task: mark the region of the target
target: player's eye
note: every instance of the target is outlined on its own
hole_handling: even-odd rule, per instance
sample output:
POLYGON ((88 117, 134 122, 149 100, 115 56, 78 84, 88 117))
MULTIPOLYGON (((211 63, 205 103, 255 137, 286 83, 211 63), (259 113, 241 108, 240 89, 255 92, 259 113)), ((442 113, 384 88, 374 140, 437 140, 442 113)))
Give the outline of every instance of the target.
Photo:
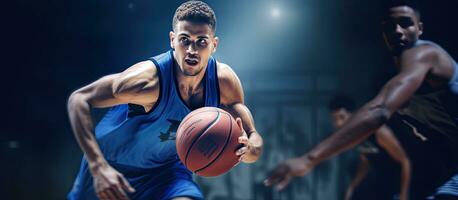
POLYGON ((202 47, 200 48, 204 48, 208 46, 208 43, 206 39, 199 39, 197 42, 197 46, 202 47))
POLYGON ((184 46, 187 46, 191 44, 191 42, 187 37, 183 37, 179 39, 180 44, 184 46))
POLYGON ((402 19, 397 23, 403 28, 406 28, 415 24, 413 22, 410 18, 404 18, 402 19))

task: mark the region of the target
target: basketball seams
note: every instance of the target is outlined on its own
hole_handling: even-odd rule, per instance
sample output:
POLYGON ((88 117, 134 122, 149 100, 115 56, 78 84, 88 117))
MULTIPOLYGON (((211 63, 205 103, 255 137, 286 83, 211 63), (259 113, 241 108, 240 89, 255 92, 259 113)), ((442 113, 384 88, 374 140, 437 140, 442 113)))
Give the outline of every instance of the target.
MULTIPOLYGON (((199 133, 197 137, 195 137, 191 144, 188 148, 184 159, 184 163, 187 168, 187 162, 189 154, 192 149, 194 145, 202 135, 217 123, 221 117, 220 118, 221 113, 217 110, 216 110, 218 114, 214 120, 204 129, 199 133)), ((199 112, 202 113, 204 112, 199 112)))
POLYGON ((195 115, 207 112, 214 112, 219 110, 213 109, 211 110, 205 110, 200 112, 194 113, 191 114, 193 115, 189 115, 184 118, 181 123, 184 124, 184 123, 195 115))
MULTIPOLYGON (((198 114, 204 113, 207 112, 214 112, 218 110, 205 110, 200 112, 194 113, 189 113, 193 115, 186 116, 180 123, 180 126, 178 128, 177 133, 181 131, 178 130, 182 130, 180 129, 184 128, 186 129, 182 131, 184 132, 192 125, 187 125, 187 127, 183 127, 183 125, 186 125, 186 122, 194 116, 198 114)), ((181 138, 181 134, 179 135, 177 135, 177 139, 180 138, 181 138)))
MULTIPOLYGON (((199 169, 195 170, 194 174, 195 173, 199 173, 198 172, 203 170, 210 166, 217 160, 218 160, 223 153, 229 143, 230 140, 232 135, 232 125, 233 127, 232 117, 227 113, 223 112, 223 114, 226 114, 228 116, 230 125, 229 128, 230 126, 229 134, 227 138, 223 147, 215 158, 206 165, 203 167, 199 169)), ((204 131, 204 133, 202 135, 206 133, 204 131)))

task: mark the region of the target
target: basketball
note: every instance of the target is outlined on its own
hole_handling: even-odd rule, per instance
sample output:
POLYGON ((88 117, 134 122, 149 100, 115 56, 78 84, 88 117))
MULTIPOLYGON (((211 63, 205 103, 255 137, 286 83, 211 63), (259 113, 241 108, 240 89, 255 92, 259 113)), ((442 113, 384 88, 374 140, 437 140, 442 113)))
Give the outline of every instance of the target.
POLYGON ((242 133, 234 118, 227 112, 221 109, 213 107, 204 107, 195 110, 187 115, 178 127, 176 141, 176 146, 178 155, 182 163, 191 171, 200 176, 210 177, 220 175, 228 171, 239 162, 239 158, 235 153, 242 145, 237 142, 242 133))

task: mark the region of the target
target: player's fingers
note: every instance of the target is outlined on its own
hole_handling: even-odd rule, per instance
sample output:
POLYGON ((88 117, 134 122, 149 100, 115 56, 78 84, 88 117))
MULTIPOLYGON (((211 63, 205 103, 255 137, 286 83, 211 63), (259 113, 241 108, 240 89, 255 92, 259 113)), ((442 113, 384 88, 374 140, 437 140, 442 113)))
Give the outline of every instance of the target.
POLYGON ((242 125, 242 121, 240 117, 237 117, 236 120, 236 122, 239 126, 242 125))
POLYGON ((112 192, 110 188, 107 188, 103 190, 103 192, 105 195, 107 200, 116 200, 116 198, 114 194, 112 192))
POLYGON ((247 145, 249 144, 249 140, 248 137, 244 136, 240 136, 238 139, 238 142, 242 144, 247 145))
POLYGON ((108 198, 106 194, 104 193, 106 192, 100 191, 96 193, 98 194, 97 195, 100 200, 108 200, 108 198))
POLYGON ((282 180, 280 181, 276 187, 277 190, 280 191, 284 189, 289 183, 291 180, 291 176, 287 176, 282 180))
POLYGON ((126 194, 123 189, 121 185, 117 184, 119 185, 114 186, 111 188, 111 192, 113 193, 116 198, 117 199, 122 200, 126 200, 128 199, 126 194))
POLYGON ((135 190, 126 179, 123 175, 120 175, 119 179, 122 185, 122 188, 129 192, 130 193, 136 192, 135 191, 135 190))
POLYGON ((236 155, 239 156, 240 156, 246 153, 248 149, 247 147, 243 147, 241 148, 236 151, 236 155))
POLYGON ((243 124, 241 118, 237 117, 236 120, 237 125, 238 125, 241 130, 242 134, 246 135, 246 134, 243 128, 243 124))
POLYGON ((280 180, 281 180, 281 178, 280 174, 275 171, 264 181, 264 183, 266 186, 270 186, 276 183, 280 180))
POLYGON ((238 163, 242 162, 244 159, 245 155, 241 155, 238 160, 238 163))

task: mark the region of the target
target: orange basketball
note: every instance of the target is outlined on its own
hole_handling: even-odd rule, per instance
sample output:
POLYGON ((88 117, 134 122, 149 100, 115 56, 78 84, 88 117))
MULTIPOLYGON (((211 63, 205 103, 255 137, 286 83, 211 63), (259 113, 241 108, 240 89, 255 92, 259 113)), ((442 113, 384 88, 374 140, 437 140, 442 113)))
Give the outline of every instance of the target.
POLYGON ((241 131, 234 118, 227 112, 221 109, 213 107, 204 107, 195 110, 187 115, 183 120, 177 130, 176 146, 178 155, 183 164, 190 170, 198 175, 208 177, 221 175, 229 170, 238 163, 238 157, 235 153, 242 145, 238 143, 238 139, 241 135, 241 131))

